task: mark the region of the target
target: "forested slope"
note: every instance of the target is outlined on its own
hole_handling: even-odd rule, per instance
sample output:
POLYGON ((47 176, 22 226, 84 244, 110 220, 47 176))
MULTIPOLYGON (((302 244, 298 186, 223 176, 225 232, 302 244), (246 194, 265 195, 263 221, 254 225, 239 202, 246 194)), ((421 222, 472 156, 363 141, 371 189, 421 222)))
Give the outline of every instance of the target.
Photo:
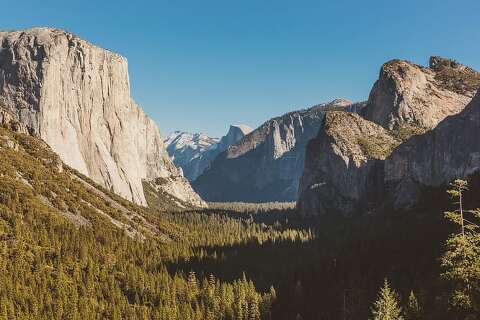
MULTIPOLYGON (((406 308, 410 292, 414 292, 422 311, 421 319, 465 319, 452 306, 449 296, 453 283, 440 277, 443 271, 440 260, 445 251, 445 242, 449 234, 458 230, 445 222, 442 212, 453 207, 444 188, 434 188, 423 194, 421 202, 409 212, 393 212, 363 216, 349 219, 327 214, 320 219, 302 219, 290 205, 272 204, 259 206, 239 204, 217 205, 210 209, 180 212, 171 209, 169 200, 161 194, 146 199, 155 203, 148 209, 139 207, 103 189, 61 163, 43 142, 30 136, 5 129, 0 129, 0 287, 0 319, 277 319, 366 319, 371 316, 371 306, 385 277, 399 294, 399 304, 406 308)), ((479 207, 480 178, 474 176, 464 199, 465 208, 479 207)))
MULTIPOLYGON (((141 208, 103 189, 66 166, 58 158, 40 139, 1 128, 0 134, 0 265, 0 319, 211 319, 257 319, 268 314, 272 295, 259 293, 252 282, 240 274, 235 281, 228 283, 220 281, 210 274, 197 278, 194 273, 168 272, 166 266, 204 254, 200 247, 209 244, 232 244, 276 237, 285 239, 288 233, 272 228, 266 229, 236 220, 223 220, 214 216, 205 221, 197 214, 184 214, 177 216, 141 208)), ((160 202, 168 205, 168 198, 160 202)))

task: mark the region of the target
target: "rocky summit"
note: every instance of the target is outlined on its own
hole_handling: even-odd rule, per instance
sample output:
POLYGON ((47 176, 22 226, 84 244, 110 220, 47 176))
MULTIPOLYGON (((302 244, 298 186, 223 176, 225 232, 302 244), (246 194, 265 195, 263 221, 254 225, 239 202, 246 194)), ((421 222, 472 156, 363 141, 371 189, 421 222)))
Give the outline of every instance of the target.
POLYGON ((68 165, 119 195, 138 204, 147 205, 142 184, 148 180, 158 188, 176 197, 183 202, 202 207, 204 203, 197 195, 171 162, 165 150, 158 127, 131 98, 127 61, 124 57, 91 44, 70 33, 58 29, 36 28, 23 31, 0 32, 0 110, 5 110, 16 118, 30 133, 43 139, 61 158, 68 165))
POLYGON ((401 211, 414 205, 425 188, 441 186, 458 177, 465 177, 480 169, 478 162, 478 96, 472 101, 475 91, 480 85, 480 74, 472 69, 454 61, 438 57, 431 57, 428 69, 406 61, 394 60, 382 66, 379 79, 373 87, 367 105, 361 112, 362 117, 341 112, 327 114, 326 119, 317 136, 308 146, 304 172, 301 181, 297 206, 303 215, 318 215, 335 212, 346 216, 390 208, 401 211))
POLYGON ((181 169, 184 175, 188 180, 193 181, 204 172, 204 171, 211 163, 216 156, 227 149, 231 145, 235 143, 253 130, 245 125, 231 125, 227 134, 220 139, 216 138, 212 138, 202 133, 175 132, 167 136, 164 142, 168 153, 176 166, 181 169))
POLYGON ((362 109, 364 103, 356 103, 343 99, 339 99, 328 103, 317 105, 307 109, 288 113, 282 116, 269 120, 258 128, 217 156, 210 166, 193 184, 196 191, 205 199, 211 201, 237 201, 256 202, 279 201, 294 201, 297 196, 298 183, 303 171, 305 152, 308 141, 316 136, 323 120, 325 113, 329 110, 343 110, 357 112, 362 109))
POLYGON ((448 59, 437 57, 431 57, 429 67, 423 67, 404 60, 393 60, 386 63, 381 68, 379 78, 372 88, 367 105, 363 112, 365 118, 391 130, 400 129, 405 126, 416 127, 427 129, 432 129, 447 116, 460 112, 475 94, 476 90, 480 84, 480 74, 468 67, 448 59))

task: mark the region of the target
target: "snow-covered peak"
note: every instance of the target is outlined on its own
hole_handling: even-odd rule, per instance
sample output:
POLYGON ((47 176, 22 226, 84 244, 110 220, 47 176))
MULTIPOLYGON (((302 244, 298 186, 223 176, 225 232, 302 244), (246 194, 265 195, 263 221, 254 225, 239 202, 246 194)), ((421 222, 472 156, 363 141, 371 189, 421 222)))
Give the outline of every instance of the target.
POLYGON ((231 145, 235 143, 253 130, 249 127, 242 124, 231 125, 227 134, 220 139, 210 137, 203 133, 193 133, 178 131, 171 133, 163 140, 168 153, 176 166, 182 169, 185 176, 191 181, 195 180, 210 164, 217 155, 225 150, 231 145))
POLYGON ((214 144, 218 143, 219 139, 210 137, 203 133, 191 133, 187 132, 175 131, 167 136, 164 140, 165 145, 167 149, 180 150, 180 149, 189 148, 193 150, 206 150, 210 148, 214 144))

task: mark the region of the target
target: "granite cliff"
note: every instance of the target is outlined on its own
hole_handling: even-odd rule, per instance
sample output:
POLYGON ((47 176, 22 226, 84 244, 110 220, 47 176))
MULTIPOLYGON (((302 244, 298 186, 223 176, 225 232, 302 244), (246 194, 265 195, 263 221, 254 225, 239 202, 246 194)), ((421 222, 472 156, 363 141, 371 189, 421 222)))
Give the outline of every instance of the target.
POLYGON ((0 32, 0 109, 17 118, 28 131, 44 140, 61 158, 68 165, 119 195, 138 204, 147 205, 142 184, 144 180, 177 198, 182 202, 200 206, 205 205, 171 162, 165 150, 158 127, 131 98, 127 61, 124 57, 91 44, 70 33, 61 30, 48 28, 35 28, 23 31, 0 32))
POLYGON ((356 114, 338 111, 340 112, 327 112, 322 128, 317 137, 310 141, 307 148, 304 173, 301 177, 299 195, 297 206, 302 213, 313 213, 317 214, 330 213, 339 213, 347 215, 356 212, 368 210, 372 203, 377 202, 378 195, 374 191, 378 182, 377 169, 388 153, 400 143, 400 140, 387 130, 379 125, 364 119, 356 114))
POLYGON ((444 120, 434 129, 422 135, 416 136, 396 148, 384 162, 384 177, 382 186, 385 191, 386 205, 394 209, 408 208, 414 205, 421 195, 422 191, 429 187, 436 187, 446 185, 454 179, 459 178, 467 178, 480 170, 480 90, 474 98, 461 113, 448 117, 444 120))
POLYGON ((268 121, 236 143, 232 145, 224 152, 218 155, 207 170, 193 183, 194 189, 205 199, 211 201, 235 201, 256 202, 279 201, 294 201, 297 195, 298 183, 303 170, 305 151, 308 141, 316 136, 327 110, 339 110, 356 111, 361 110, 364 104, 355 104, 345 99, 339 99, 329 103, 321 104, 308 109, 292 112, 268 121))
POLYGON ((423 67, 404 60, 393 60, 386 63, 381 68, 379 78, 372 88, 367 105, 363 112, 365 118, 391 130, 400 129, 406 126, 413 126, 423 129, 432 129, 447 116, 460 112, 473 97, 480 82, 480 74, 468 67, 448 59, 437 57, 430 57, 429 67, 423 67))
POLYGON ((301 180, 297 206, 303 215, 319 215, 329 213, 348 215, 359 214, 389 208, 400 210, 412 206, 426 186, 439 186, 456 177, 465 177, 475 171, 478 166, 476 155, 478 148, 478 122, 474 112, 478 97, 466 108, 480 85, 480 74, 470 68, 448 59, 432 56, 428 69, 405 61, 393 60, 382 66, 379 78, 373 87, 366 107, 360 112, 363 117, 342 113, 328 114, 316 138, 308 145, 304 172, 301 180))

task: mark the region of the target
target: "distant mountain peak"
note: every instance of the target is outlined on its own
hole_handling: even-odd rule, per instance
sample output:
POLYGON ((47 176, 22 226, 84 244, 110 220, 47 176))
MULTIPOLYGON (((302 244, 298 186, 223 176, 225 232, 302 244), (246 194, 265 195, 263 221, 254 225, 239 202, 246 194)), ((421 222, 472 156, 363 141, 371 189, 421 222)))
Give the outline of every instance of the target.
POLYGON ((230 127, 229 131, 233 129, 238 129, 242 131, 245 135, 253 131, 254 130, 247 125, 243 124, 231 124, 230 127))
POLYGON ((175 165, 180 168, 186 178, 193 182, 210 164, 217 155, 227 149, 231 145, 243 138, 247 134, 253 130, 245 124, 230 125, 227 134, 220 139, 210 137, 203 133, 192 133, 180 131, 176 131, 168 135, 164 141, 167 150, 175 165))
POLYGON ((270 119, 241 139, 228 147, 227 151, 218 155, 209 168, 204 171, 193 183, 194 189, 209 201, 218 201, 222 202, 233 201, 256 202, 283 201, 293 201, 296 197, 299 180, 303 172, 304 157, 306 146, 310 140, 317 135, 325 114, 331 110, 339 110, 357 112, 361 110, 365 103, 353 103, 346 99, 337 99, 330 102, 319 104, 312 107, 294 111, 270 119))

